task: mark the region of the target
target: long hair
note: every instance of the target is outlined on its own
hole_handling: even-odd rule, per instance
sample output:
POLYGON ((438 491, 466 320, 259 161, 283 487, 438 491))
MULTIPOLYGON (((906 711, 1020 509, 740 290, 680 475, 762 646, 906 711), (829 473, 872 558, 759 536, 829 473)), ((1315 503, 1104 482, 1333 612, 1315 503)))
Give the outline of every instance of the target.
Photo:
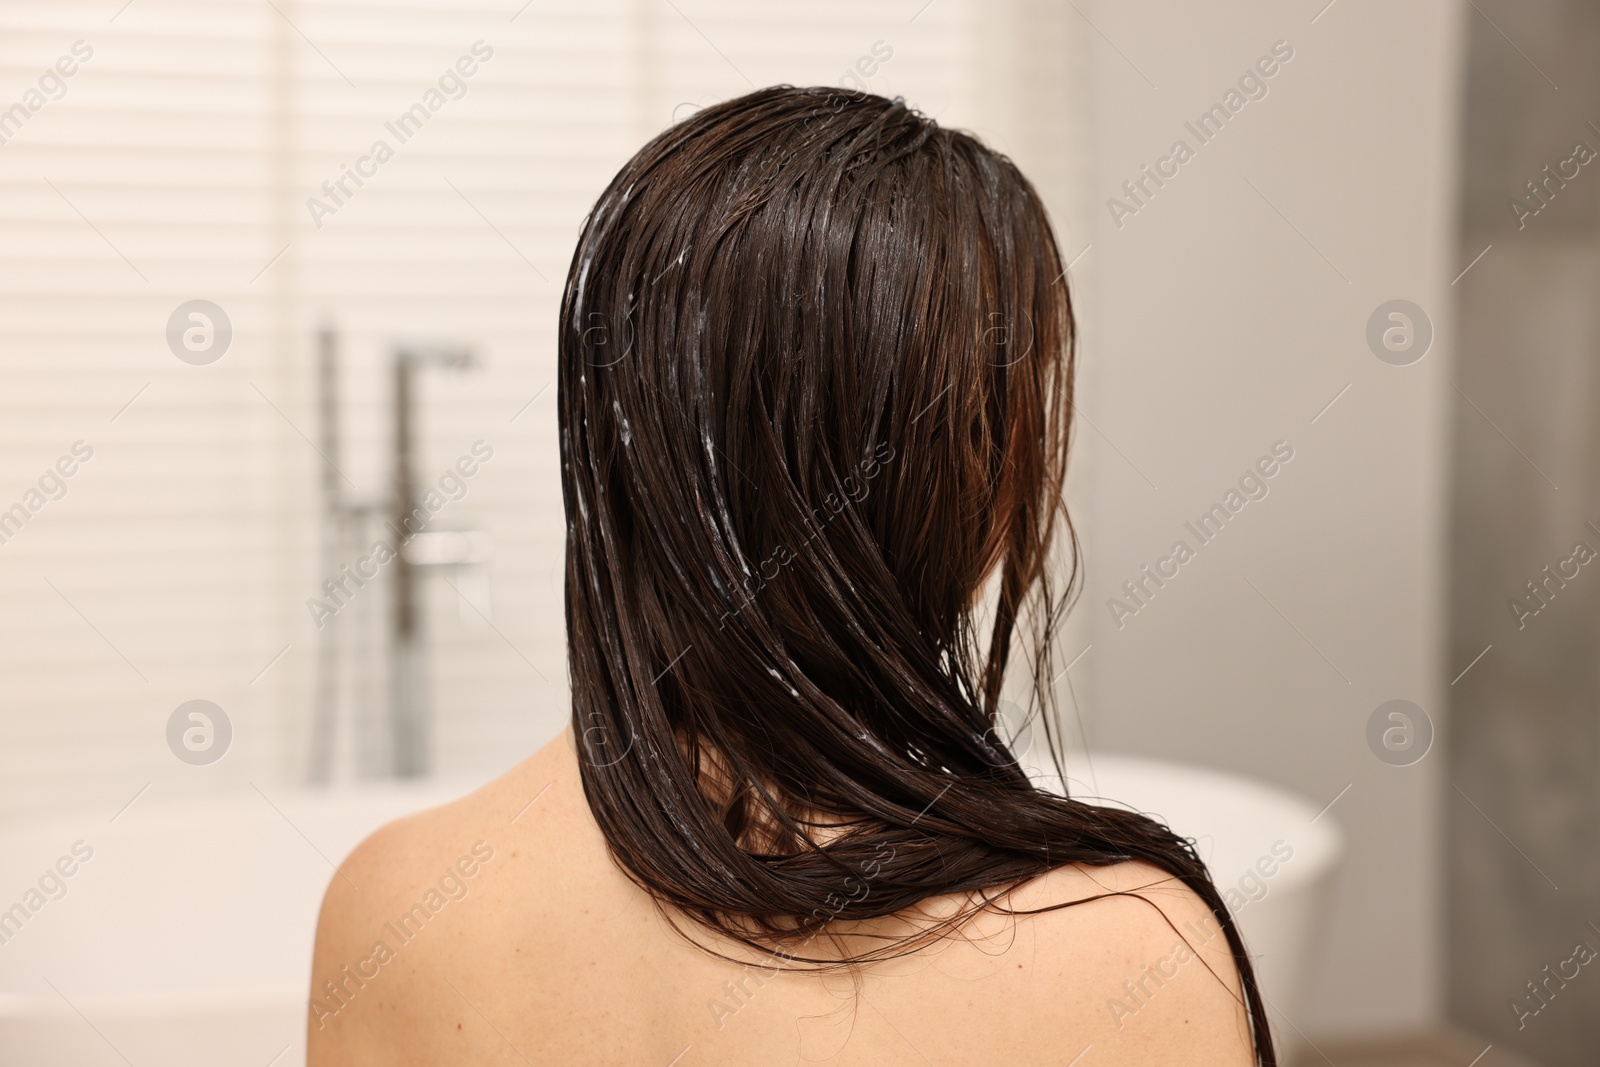
MULTIPOLYGON (((1014 165, 966 133, 944 129, 895 100, 837 89, 776 87, 710 107, 655 137, 617 173, 585 222, 569 272, 559 323, 560 446, 567 526, 566 601, 574 727, 586 799, 618 865, 658 901, 715 933, 794 965, 847 966, 904 953, 947 933, 1018 885, 1061 865, 1146 861, 1182 880, 1210 905, 1237 962, 1261 1064, 1276 1063, 1251 964, 1232 920, 1191 843, 1144 815, 1086 804, 1035 786, 1006 743, 1000 692, 1019 629, 1027 638, 1031 714, 1051 708, 1051 638, 1077 578, 1076 544, 1062 499, 1072 397, 1074 325, 1064 268, 1040 197, 1014 165), (967 894, 968 907, 920 932, 841 959, 805 950, 832 923, 897 915, 939 894, 967 894), (1073 548, 1065 591, 1053 588, 1051 548, 1073 548)), ((1059 743, 1043 716, 1058 770, 1059 743)))

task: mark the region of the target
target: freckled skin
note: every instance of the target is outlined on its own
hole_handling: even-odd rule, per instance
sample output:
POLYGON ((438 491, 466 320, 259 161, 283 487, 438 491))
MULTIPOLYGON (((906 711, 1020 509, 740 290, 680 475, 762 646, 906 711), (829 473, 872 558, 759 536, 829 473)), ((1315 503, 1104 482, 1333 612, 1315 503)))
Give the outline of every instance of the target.
MULTIPOLYGON (((391 824, 362 843, 330 884, 318 928, 312 991, 370 956, 375 941, 481 841, 493 849, 492 859, 477 863, 459 899, 448 899, 370 980, 309 1022, 309 1067, 409 1067, 441 1063, 569 1065, 678 1064, 682 1067, 744 1067, 750 1063, 888 1067, 928 1063, 1060 1067, 1091 1045, 1094 1067, 1243 1067, 1254 1061, 1236 973, 1223 939, 1190 938, 1195 954, 1134 1007, 1126 989, 1181 944, 1176 930, 1201 928, 1210 916, 1198 898, 1154 868, 1132 863, 1092 871, 1063 867, 1021 888, 1011 900, 1019 909, 1076 900, 1111 890, 1133 893, 1036 916, 980 916, 963 933, 907 958, 866 968, 857 989, 848 977, 786 973, 723 942, 716 946, 741 962, 721 961, 679 938, 646 894, 614 867, 582 794, 571 735, 566 732, 506 775, 456 803, 391 824)), ((904 922, 883 919, 873 930, 903 933, 904 922)), ((931 915, 954 903, 934 899, 931 915)))

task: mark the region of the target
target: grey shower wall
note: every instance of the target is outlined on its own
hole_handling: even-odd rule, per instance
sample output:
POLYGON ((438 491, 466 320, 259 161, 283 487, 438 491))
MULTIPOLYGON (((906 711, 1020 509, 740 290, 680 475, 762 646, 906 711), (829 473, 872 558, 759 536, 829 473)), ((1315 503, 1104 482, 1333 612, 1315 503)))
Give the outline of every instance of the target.
POLYGON ((1600 348, 1600 155, 1600 43, 1600 2, 1516 3, 1479 1, 1483 12, 1471 15, 1463 169, 1461 263, 1491 248, 1460 280, 1458 375, 1455 383, 1450 630, 1452 663, 1483 657, 1452 686, 1447 749, 1447 1008, 1453 1021, 1551 1067, 1592 1067, 1600 1050, 1600 954, 1600 903, 1600 348))

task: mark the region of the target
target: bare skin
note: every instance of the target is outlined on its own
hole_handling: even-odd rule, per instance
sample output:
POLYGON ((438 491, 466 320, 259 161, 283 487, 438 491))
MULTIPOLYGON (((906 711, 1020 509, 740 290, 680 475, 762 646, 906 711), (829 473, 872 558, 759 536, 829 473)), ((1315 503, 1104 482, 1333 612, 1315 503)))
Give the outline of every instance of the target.
MULTIPOLYGON (((783 972, 749 954, 749 966, 719 960, 676 936, 647 895, 615 868, 582 794, 572 736, 567 731, 498 780, 452 804, 398 821, 375 833, 346 860, 327 891, 317 932, 309 1039, 309 1067, 402 1067, 430 1064, 692 1067, 771 1065, 1084 1067, 1239 1067, 1253 1063, 1249 1031, 1227 945, 1200 898, 1158 870, 1135 862, 1102 869, 1061 868, 1029 883, 1011 898, 1018 909, 1076 900, 1113 890, 1133 893, 1034 916, 981 916, 963 932, 905 959, 869 966, 857 991, 848 977, 783 972)), ((902 932, 909 927, 891 918, 880 929, 902 932)), ((935 915, 955 902, 934 900, 928 908, 935 915)))

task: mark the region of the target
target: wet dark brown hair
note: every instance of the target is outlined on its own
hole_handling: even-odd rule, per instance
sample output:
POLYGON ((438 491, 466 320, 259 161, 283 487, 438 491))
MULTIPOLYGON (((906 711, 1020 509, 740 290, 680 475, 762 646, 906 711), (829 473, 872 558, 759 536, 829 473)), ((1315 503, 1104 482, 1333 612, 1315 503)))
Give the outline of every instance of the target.
MULTIPOLYGON (((1037 787, 1016 762, 998 706, 1016 635, 1025 633, 1033 712, 1051 709, 1051 639, 1065 602, 1052 583, 1052 547, 1076 548, 1061 502, 1072 395, 1073 317, 1062 262, 1040 197, 1008 158, 887 98, 839 90, 775 87, 703 110, 653 139, 613 178, 584 225, 562 300, 559 345, 560 444, 567 525, 566 603, 574 725, 586 798, 620 868, 669 909, 788 965, 854 965, 914 950, 1000 902, 1007 890, 1059 866, 1144 860, 1180 879, 1209 904, 1237 961, 1260 1063, 1276 1063, 1251 965, 1232 920, 1191 844, 1146 816, 1072 800, 1037 787), (968 894, 961 913, 863 952, 816 956, 812 939, 857 920, 902 914, 941 894, 968 894)), ((1060 742, 1043 714, 1050 750, 1060 768, 1060 742)))

